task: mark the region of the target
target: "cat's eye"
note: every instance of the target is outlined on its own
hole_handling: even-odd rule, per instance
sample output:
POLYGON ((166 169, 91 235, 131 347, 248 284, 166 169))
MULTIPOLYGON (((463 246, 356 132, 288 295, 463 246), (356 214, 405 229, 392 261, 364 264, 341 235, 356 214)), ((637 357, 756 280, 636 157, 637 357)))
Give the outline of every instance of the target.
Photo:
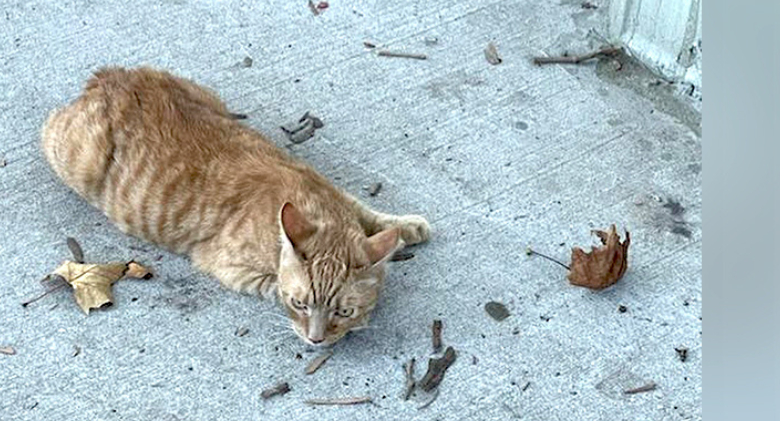
POLYGON ((354 313, 354 308, 338 308, 335 312, 335 314, 339 317, 346 318, 351 317, 354 313))
POLYGON ((307 309, 307 305, 306 305, 301 301, 293 297, 291 297, 291 303, 293 307, 299 310, 305 310, 307 309))

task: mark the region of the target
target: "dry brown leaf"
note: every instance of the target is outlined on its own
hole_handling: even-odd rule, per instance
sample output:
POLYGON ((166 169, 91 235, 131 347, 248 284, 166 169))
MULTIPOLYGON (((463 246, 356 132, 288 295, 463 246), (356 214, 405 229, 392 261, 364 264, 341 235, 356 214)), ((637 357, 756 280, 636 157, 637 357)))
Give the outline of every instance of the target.
POLYGON ((73 289, 76 302, 87 315, 89 310, 113 303, 113 297, 111 288, 114 282, 126 275, 134 277, 148 278, 150 274, 148 270, 135 262, 125 263, 91 264, 82 264, 70 261, 66 261, 52 273, 63 277, 73 289))
POLYGON ((627 268, 628 248, 630 244, 630 235, 628 231, 625 232, 626 236, 625 241, 621 243, 614 224, 612 224, 608 232, 597 230, 591 232, 598 236, 604 246, 593 247, 591 252, 587 253, 577 247, 572 248, 570 271, 568 278, 571 284, 594 289, 603 289, 616 283, 624 274, 627 268))

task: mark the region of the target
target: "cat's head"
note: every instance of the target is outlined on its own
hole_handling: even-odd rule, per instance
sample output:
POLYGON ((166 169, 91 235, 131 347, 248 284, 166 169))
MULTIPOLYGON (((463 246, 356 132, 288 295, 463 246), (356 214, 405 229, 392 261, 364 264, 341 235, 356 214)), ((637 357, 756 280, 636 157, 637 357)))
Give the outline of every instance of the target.
POLYGON ((280 263, 278 273, 278 295, 292 322, 293 331, 306 343, 316 345, 332 345, 350 331, 366 326, 377 301, 385 277, 385 263, 403 244, 397 229, 389 229, 367 237, 361 232, 351 232, 340 227, 320 227, 311 223, 291 203, 285 203, 280 212, 281 246, 280 263))

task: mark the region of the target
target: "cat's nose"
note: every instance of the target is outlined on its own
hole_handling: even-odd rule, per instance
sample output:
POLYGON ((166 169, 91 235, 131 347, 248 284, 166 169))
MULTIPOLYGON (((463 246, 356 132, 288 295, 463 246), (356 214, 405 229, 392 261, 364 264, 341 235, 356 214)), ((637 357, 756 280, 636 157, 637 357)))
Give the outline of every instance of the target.
POLYGON ((314 344, 318 344, 323 342, 324 341, 324 337, 314 338, 309 337, 308 339, 314 344))

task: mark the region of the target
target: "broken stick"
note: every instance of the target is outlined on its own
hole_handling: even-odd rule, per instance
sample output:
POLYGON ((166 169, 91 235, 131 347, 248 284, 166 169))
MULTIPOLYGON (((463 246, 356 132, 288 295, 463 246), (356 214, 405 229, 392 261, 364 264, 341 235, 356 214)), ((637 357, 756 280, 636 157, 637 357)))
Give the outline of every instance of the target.
POLYGON ((287 382, 283 382, 276 385, 261 392, 261 397, 265 400, 277 395, 282 395, 287 393, 291 390, 287 382))
POLYGON ((403 261, 411 259, 415 257, 414 253, 406 251, 398 251, 391 257, 390 261, 396 262, 401 261, 403 261))
POLYGON ((654 381, 651 381, 647 384, 636 388, 625 390, 624 389, 624 394, 634 394, 652 391, 656 389, 657 385, 654 381))
POLYGON ((414 370, 415 358, 412 358, 408 363, 404 364, 404 368, 406 377, 406 390, 404 396, 404 400, 408 400, 412 393, 414 389, 415 385, 414 374, 414 370))
POLYGON ((309 0, 308 2, 308 6, 311 12, 316 16, 320 13, 317 7, 312 0, 309 0))
POLYGON ((442 330, 443 328, 442 321, 437 319, 433 321, 432 328, 432 340, 433 352, 437 353, 441 350, 442 344, 442 330))
POLYGON ((318 399, 309 399, 303 402, 310 405, 352 405, 359 404, 368 403, 372 401, 372 397, 348 397, 350 398, 318 399))
POLYGON ((453 364, 456 359, 456 354, 454 349, 450 345, 445 351, 444 355, 440 358, 433 358, 429 359, 428 370, 418 385, 424 391, 429 392, 438 386, 441 382, 447 369, 453 364))
POLYGON ((427 54, 409 53, 402 52, 387 50, 380 50, 376 53, 380 56, 390 57, 409 58, 421 60, 427 60, 427 54))
POLYGON ((579 64, 585 61, 600 57, 614 56, 622 52, 622 48, 620 47, 607 46, 593 52, 581 55, 567 56, 569 55, 554 57, 533 57, 533 63, 537 65, 548 64, 579 64))
POLYGON ((305 373, 308 375, 312 374, 318 370, 333 354, 333 350, 329 350, 324 353, 314 358, 309 364, 306 368, 305 373))

